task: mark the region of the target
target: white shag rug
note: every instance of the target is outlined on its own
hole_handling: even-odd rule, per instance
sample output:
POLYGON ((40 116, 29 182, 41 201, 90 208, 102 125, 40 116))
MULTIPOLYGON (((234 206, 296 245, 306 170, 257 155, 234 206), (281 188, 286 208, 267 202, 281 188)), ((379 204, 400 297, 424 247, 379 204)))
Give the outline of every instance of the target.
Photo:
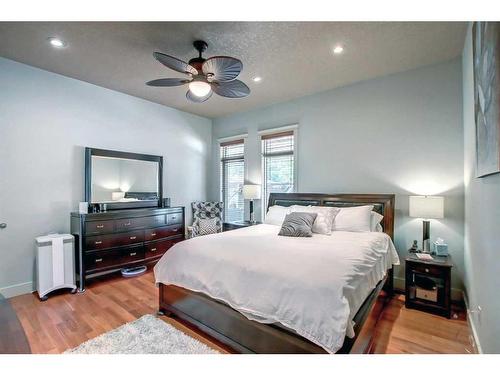
POLYGON ((75 348, 65 351, 64 354, 218 354, 220 353, 197 340, 185 334, 171 325, 153 316, 148 314, 132 322, 128 323, 95 338, 87 341, 75 348))

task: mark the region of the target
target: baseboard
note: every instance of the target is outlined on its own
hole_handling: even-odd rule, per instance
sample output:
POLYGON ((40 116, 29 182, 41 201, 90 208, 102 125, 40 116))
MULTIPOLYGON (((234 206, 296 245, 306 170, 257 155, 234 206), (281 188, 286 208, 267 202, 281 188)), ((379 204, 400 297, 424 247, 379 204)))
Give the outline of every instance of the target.
MULTIPOLYGON (((451 297, 452 301, 458 303, 462 303, 464 295, 462 290, 461 289, 451 288, 451 297)), ((394 288, 397 290, 405 292, 405 279, 403 278, 398 277, 394 277, 394 288)))
POLYGON ((9 298, 24 294, 26 294, 30 293, 34 291, 34 287, 33 282, 25 282, 27 283, 23 283, 0 288, 0 292, 5 298, 9 298))
POLYGON ((465 305, 467 313, 467 321, 469 326, 472 333, 472 339, 474 340, 474 344, 475 348, 479 354, 483 354, 482 348, 479 339, 475 325, 474 320, 473 320, 467 295, 464 291, 463 293, 463 298, 465 305))

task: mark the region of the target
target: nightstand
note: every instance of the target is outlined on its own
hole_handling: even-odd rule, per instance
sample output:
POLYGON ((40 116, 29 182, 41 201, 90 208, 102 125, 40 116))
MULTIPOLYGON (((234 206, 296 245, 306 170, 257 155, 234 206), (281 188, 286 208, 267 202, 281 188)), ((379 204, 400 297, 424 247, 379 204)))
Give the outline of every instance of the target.
POLYGON ((451 316, 451 270, 453 266, 450 256, 444 257, 433 256, 433 260, 424 260, 420 259, 414 254, 410 254, 406 257, 405 288, 406 294, 405 303, 406 307, 420 310, 443 316, 449 319, 451 316))
POLYGON ((223 225, 223 231, 226 231, 238 229, 251 226, 254 225, 262 224, 262 222, 257 222, 253 223, 249 221, 234 221, 232 222, 224 222, 223 225))

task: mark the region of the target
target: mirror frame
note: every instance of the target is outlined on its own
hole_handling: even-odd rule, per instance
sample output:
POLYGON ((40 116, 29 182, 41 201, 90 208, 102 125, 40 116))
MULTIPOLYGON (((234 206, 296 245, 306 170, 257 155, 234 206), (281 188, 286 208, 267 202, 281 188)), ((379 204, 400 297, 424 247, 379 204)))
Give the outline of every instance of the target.
POLYGON ((118 158, 136 160, 149 161, 158 163, 158 200, 127 202, 106 203, 107 207, 107 210, 114 210, 136 208, 160 207, 163 197, 163 173, 163 157, 154 155, 142 154, 127 152, 108 150, 86 147, 85 150, 85 201, 91 204, 92 174, 92 156, 97 156, 118 158))

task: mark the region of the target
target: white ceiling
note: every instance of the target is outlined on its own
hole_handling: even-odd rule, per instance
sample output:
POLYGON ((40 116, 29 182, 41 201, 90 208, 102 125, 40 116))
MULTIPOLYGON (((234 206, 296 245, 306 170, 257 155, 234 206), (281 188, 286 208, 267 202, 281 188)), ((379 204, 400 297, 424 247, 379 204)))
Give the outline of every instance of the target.
POLYGON ((436 22, 285 22, 104 22, 69 22, 15 23, 0 22, 0 56, 8 58, 57 73, 189 112, 213 118, 272 104, 368 79, 452 59, 461 53, 466 31, 466 23, 436 22), (210 45, 204 56, 221 55, 235 56, 243 61, 244 68, 240 77, 252 90, 249 97, 241 99, 226 99, 215 95, 204 104, 189 103, 185 97, 186 87, 158 88, 146 86, 144 82, 158 78, 181 76, 154 60, 152 53, 158 51, 175 56, 186 61, 197 55, 191 44, 194 39, 203 39, 210 45), (49 36, 57 36, 69 43, 65 49, 54 49, 46 42, 49 36), (332 48, 337 44, 345 45, 345 52, 341 55, 333 55, 332 48), (251 81, 255 75, 263 78, 258 84, 251 81))

